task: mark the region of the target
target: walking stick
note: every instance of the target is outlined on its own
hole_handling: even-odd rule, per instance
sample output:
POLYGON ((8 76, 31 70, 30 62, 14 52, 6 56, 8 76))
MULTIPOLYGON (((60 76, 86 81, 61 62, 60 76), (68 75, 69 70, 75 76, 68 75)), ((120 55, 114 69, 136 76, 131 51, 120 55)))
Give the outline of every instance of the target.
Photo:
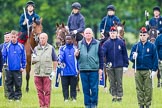
POLYGON ((27 19, 26 12, 25 8, 23 8, 24 12, 24 14, 27 26, 27 34, 29 37, 29 24, 27 19))

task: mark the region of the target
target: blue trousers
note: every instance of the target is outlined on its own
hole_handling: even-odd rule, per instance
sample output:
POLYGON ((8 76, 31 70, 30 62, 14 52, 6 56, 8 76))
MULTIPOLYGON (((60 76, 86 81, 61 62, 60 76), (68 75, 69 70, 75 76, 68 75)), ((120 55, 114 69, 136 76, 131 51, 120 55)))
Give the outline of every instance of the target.
POLYGON ((95 72, 90 71, 92 72, 80 72, 81 82, 82 82, 82 86, 84 97, 84 104, 86 108, 95 108, 97 106, 98 102, 98 90, 99 76, 98 71, 93 71, 95 72))

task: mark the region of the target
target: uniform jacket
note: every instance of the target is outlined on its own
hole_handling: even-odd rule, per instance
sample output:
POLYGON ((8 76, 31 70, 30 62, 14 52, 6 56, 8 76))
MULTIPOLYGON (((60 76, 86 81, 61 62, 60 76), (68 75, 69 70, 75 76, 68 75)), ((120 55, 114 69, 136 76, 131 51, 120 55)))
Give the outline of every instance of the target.
POLYGON ((5 44, 7 45, 3 47, 2 52, 4 62, 7 63, 8 67, 8 70, 13 71, 17 71, 21 69, 22 68, 24 69, 26 66, 26 54, 25 50, 24 45, 18 42, 14 44, 11 42, 7 43, 9 44, 5 44))
POLYGON ((100 33, 103 29, 104 31, 104 25, 105 27, 105 33, 106 31, 108 33, 111 27, 114 26, 114 21, 117 21, 115 22, 120 23, 120 19, 116 16, 115 15, 111 16, 105 16, 102 20, 100 24, 100 33), (105 25, 105 21, 106 23, 106 27, 105 25))
POLYGON ((112 68, 123 67, 128 67, 129 62, 128 61, 128 57, 126 47, 123 41, 124 40, 122 40, 118 38, 114 39, 110 39, 106 41, 103 45, 103 49, 104 55, 106 58, 106 63, 110 63, 112 64, 112 68))
POLYGON ((159 59, 162 60, 162 34, 161 34, 156 38, 155 43, 156 46, 159 59))
POLYGON ((158 60, 157 51, 155 45, 147 41, 143 46, 142 42, 139 42, 132 47, 130 55, 130 62, 131 60, 134 64, 133 63, 133 68, 135 68, 135 60, 133 58, 133 53, 136 52, 138 53, 137 59, 136 63, 138 64, 136 66, 137 70, 149 70, 156 71, 158 68, 158 60))
POLYGON ((74 30, 77 30, 78 33, 80 33, 84 32, 85 27, 85 23, 84 16, 79 12, 80 13, 72 14, 69 16, 67 24, 70 32, 74 30))
POLYGON ((58 58, 59 62, 64 63, 65 63, 65 68, 64 66, 62 73, 61 71, 61 76, 76 76, 78 72, 78 63, 76 58, 74 54, 74 53, 76 49, 74 45, 72 44, 68 45, 70 44, 67 44, 65 45, 61 47, 60 46, 59 52, 59 56, 58 58))
POLYGON ((157 18, 154 18, 150 19, 149 24, 149 26, 152 26, 153 28, 153 26, 157 28, 157 31, 158 29, 161 34, 162 32, 162 16, 160 16, 160 17, 156 19, 157 18))
MULTIPOLYGON (((27 14, 29 13, 27 12, 26 11, 26 16, 29 21, 28 22, 29 25, 31 25, 35 17, 37 21, 38 20, 40 19, 40 18, 34 11, 32 15, 27 14)), ((25 17, 24 12, 20 17, 19 24, 21 28, 21 32, 27 32, 27 25, 23 25, 24 19, 25 21, 25 17)))

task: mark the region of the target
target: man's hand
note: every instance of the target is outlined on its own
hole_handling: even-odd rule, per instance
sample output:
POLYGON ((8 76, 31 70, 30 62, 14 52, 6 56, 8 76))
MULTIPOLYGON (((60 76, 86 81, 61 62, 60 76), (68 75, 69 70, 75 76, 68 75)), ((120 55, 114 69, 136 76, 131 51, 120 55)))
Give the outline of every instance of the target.
POLYGON ((138 53, 137 52, 133 52, 133 59, 137 59, 138 53))
POLYGON ((127 67, 123 67, 123 73, 127 72, 128 68, 127 67))
POLYGON ((0 72, 0 80, 2 77, 2 72, 0 72))
POLYGON ((56 73, 55 72, 54 70, 53 73, 52 71, 49 77, 49 78, 51 81, 54 77, 56 73))
POLYGON ((27 19, 25 19, 23 23, 23 25, 26 25, 29 20, 27 19))
POLYGON ((99 80, 103 79, 102 78, 102 72, 103 72, 100 68, 98 72, 99 76, 99 80))
POLYGON ((157 73, 158 72, 152 71, 150 75, 150 78, 154 79, 152 78, 156 77, 157 73))
POLYGON ((76 34, 77 34, 77 30, 74 30, 73 33, 76 34))
POLYGON ((74 55, 77 57, 79 55, 80 51, 79 49, 75 49, 74 55))
POLYGON ((146 21, 145 24, 147 27, 149 25, 149 21, 146 21))
POLYGON ((23 72, 25 70, 22 68, 21 67, 20 72, 23 72))

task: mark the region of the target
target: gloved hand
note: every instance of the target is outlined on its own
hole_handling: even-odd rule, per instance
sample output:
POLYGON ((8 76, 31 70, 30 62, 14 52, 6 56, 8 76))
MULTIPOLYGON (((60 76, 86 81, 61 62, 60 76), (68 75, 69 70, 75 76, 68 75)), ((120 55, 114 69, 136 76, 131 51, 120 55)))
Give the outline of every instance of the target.
POLYGON ((152 71, 150 75, 150 78, 154 79, 152 78, 156 77, 157 73, 158 72, 152 71))
POLYGON ((101 33, 104 34, 104 29, 103 30, 102 28, 101 33))
POLYGON ((149 21, 146 21, 145 24, 147 27, 149 25, 149 21))
POLYGON ((26 25, 29 20, 27 19, 25 19, 23 23, 23 25, 26 25))
POLYGON ((158 35, 160 33, 158 29, 157 32, 158 35))
POLYGON ((137 52, 133 52, 133 59, 136 59, 138 55, 138 53, 137 52))
POLYGON ((75 49, 74 55, 77 56, 79 55, 80 50, 79 49, 75 49))
POLYGON ((123 67, 123 73, 127 72, 128 68, 127 67, 123 67))
POLYGON ((52 72, 51 73, 49 77, 49 78, 51 81, 54 77, 56 73, 54 71, 52 72))
POLYGON ((0 80, 2 76, 2 72, 0 72, 0 80))
POLYGON ((162 60, 159 60, 159 64, 162 64, 162 60))
POLYGON ((77 34, 77 30, 74 30, 73 33, 76 34, 77 34))

